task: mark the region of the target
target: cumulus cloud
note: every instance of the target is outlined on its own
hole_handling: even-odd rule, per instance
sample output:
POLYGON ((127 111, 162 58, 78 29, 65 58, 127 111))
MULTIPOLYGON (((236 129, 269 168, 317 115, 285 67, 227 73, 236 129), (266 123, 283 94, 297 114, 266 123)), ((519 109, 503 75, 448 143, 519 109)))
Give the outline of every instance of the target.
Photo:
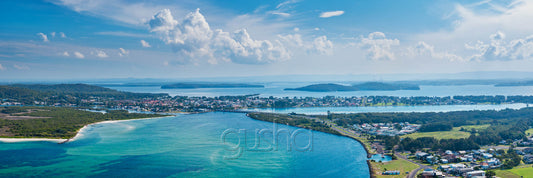
POLYGON ((129 53, 129 51, 122 48, 119 48, 119 53, 118 53, 120 57, 127 56, 129 53))
POLYGON ((43 33, 37 33, 37 34, 43 41, 44 42, 49 42, 47 35, 43 33))
POLYGON ((66 38, 66 37, 65 33, 61 32, 59 32, 60 37, 62 38, 66 38))
POLYGON ((174 19, 169 9, 164 9, 155 14, 148 23, 150 27, 150 31, 158 34, 165 43, 171 46, 173 50, 183 58, 187 58, 193 60, 206 59, 208 62, 213 64, 218 62, 218 60, 229 61, 248 64, 267 63, 288 59, 290 55, 288 51, 279 40, 272 41, 266 40, 253 40, 245 29, 238 30, 232 33, 222 31, 221 29, 212 30, 204 17, 198 9, 194 12, 189 13, 180 23, 174 19))
POLYGON ((143 47, 150 48, 151 46, 149 43, 144 40, 140 40, 140 42, 142 46, 143 47))
POLYGON ((64 56, 69 57, 71 55, 66 51, 61 54, 64 56))
POLYGON ((96 56, 100 58, 107 58, 108 56, 104 51, 100 50, 96 50, 94 54, 96 56))
POLYGON ((6 69, 1 63, 0 66, 0 70, 5 70, 6 69))
POLYGON ((313 53, 325 55, 330 55, 334 52, 332 52, 333 48, 333 43, 329 40, 328 40, 326 36, 321 36, 316 38, 312 41, 305 41, 303 40, 301 35, 299 34, 288 34, 290 35, 279 36, 283 43, 288 45, 288 46, 305 49, 308 53, 313 53))
POLYGON ((344 14, 344 11, 328 11, 330 12, 325 12, 321 13, 319 17, 324 18, 328 18, 336 16, 339 16, 344 14))
POLYGON ((375 60, 393 60, 396 58, 395 54, 392 49, 392 47, 394 47, 399 46, 400 42, 398 39, 388 39, 384 33, 380 32, 373 32, 368 35, 368 37, 361 37, 361 42, 360 40, 359 47, 362 49, 366 50, 366 55, 368 59, 375 60))
POLYGON ((533 56, 533 35, 523 38, 521 38, 509 41, 505 40, 506 36, 504 32, 499 31, 489 36, 490 42, 486 43, 482 41, 479 41, 475 44, 467 44, 464 46, 468 49, 476 51, 476 53, 469 59, 474 60, 512 60, 531 59, 533 56))
POLYGON ((76 51, 76 52, 73 53, 75 57, 81 59, 85 58, 85 56, 81 53, 76 51))
POLYGON ((438 59, 446 59, 452 61, 463 61, 466 60, 462 57, 455 54, 453 54, 446 52, 437 52, 434 47, 433 45, 428 44, 424 41, 420 41, 415 45, 407 47, 407 52, 404 56, 415 57, 428 57, 438 59))
POLYGON ((51 32, 50 34, 52 37, 53 39, 55 37, 56 33, 57 32, 51 32))

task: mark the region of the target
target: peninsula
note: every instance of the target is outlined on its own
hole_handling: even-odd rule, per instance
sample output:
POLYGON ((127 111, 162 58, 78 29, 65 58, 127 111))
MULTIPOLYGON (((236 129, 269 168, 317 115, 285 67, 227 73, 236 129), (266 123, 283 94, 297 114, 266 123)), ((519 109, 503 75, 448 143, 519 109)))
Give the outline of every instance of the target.
POLYGON ((310 91, 308 92, 326 92, 349 91, 384 91, 407 90, 420 90, 419 85, 407 84, 393 84, 378 82, 364 82, 366 83, 355 84, 350 86, 330 83, 326 84, 315 84, 297 88, 287 88, 284 90, 310 91))

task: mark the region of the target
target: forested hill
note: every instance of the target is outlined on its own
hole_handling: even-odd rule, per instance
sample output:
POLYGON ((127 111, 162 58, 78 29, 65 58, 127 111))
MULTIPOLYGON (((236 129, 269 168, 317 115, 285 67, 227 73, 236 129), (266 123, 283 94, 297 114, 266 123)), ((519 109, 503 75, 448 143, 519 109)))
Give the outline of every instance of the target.
POLYGON ((168 96, 168 94, 135 93, 119 91, 111 89, 98 86, 83 84, 54 84, 50 85, 38 84, 16 84, 12 85, 0 85, 0 98, 22 99, 37 98, 42 98, 49 97, 55 95, 68 95, 78 97, 112 97, 116 99, 135 99, 149 97, 168 96))
POLYGON ((296 88, 287 88, 284 90, 295 90, 302 91, 319 92, 323 92, 346 91, 383 91, 406 90, 420 90, 419 85, 409 84, 395 84, 376 82, 367 82, 365 83, 355 84, 351 86, 342 85, 330 83, 326 84, 317 84, 296 88))

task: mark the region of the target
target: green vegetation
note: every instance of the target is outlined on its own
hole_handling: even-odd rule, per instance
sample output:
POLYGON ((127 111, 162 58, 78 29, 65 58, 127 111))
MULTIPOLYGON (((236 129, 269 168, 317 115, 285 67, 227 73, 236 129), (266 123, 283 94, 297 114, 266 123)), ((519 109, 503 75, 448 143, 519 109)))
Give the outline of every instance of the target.
POLYGON ((382 91, 405 90, 418 90, 420 89, 418 85, 408 84, 392 84, 377 82, 365 82, 367 83, 356 84, 349 86, 342 85, 330 83, 326 84, 315 84, 297 88, 287 88, 284 90, 297 90, 301 91, 320 92, 344 91, 360 91, 358 90, 367 91, 382 91))
POLYGON ((454 130, 448 131, 428 132, 419 132, 411 134, 401 136, 401 138, 406 138, 408 137, 412 139, 415 139, 423 137, 432 137, 439 140, 442 139, 449 139, 468 138, 470 135, 470 133, 468 132, 459 131, 459 127, 456 127, 452 129, 454 130))
POLYGON ((522 176, 524 177, 522 178, 533 178, 533 167, 527 167, 523 168, 515 168, 508 170, 510 172, 517 175, 522 176))
POLYGON ((397 160, 395 160, 383 163, 375 162, 371 162, 372 168, 378 178, 382 177, 393 178, 402 178, 407 176, 406 172, 409 172, 414 170, 418 168, 418 165, 412 163, 408 161, 401 159, 397 160), (391 171, 396 170, 400 171, 400 175, 381 175, 382 171, 383 172, 388 170, 391 171))
POLYGON ((0 108, 2 111, 7 110, 10 112, 9 116, 19 116, 19 118, 16 117, 8 119, 4 118, 0 114, 0 137, 15 137, 24 138, 31 137, 54 138, 70 138, 76 135, 77 131, 86 125, 102 121, 134 119, 154 117, 159 117, 164 115, 152 114, 130 113, 123 110, 109 110, 104 114, 96 112, 84 111, 73 108, 51 107, 24 107, 12 106, 10 107, 4 107, 0 108), (29 117, 21 117, 23 116, 31 116, 29 117))
POLYGON ((518 175, 513 173, 508 170, 494 170, 494 173, 495 171, 497 177, 508 178, 522 178, 518 175))
POLYGON ((528 136, 532 136, 533 134, 533 128, 531 129, 529 129, 525 131, 525 134, 528 136))
POLYGON ((264 113, 249 113, 248 116, 254 119, 259 120, 270 122, 278 123, 313 130, 337 135, 341 135, 340 133, 332 129, 324 123, 315 121, 312 120, 303 116, 297 116, 284 114, 264 113))
POLYGON ((265 86, 261 85, 248 84, 236 83, 177 83, 175 84, 164 85, 160 87, 163 89, 187 89, 206 88, 262 88, 265 86))
POLYGON ((319 92, 325 92, 344 91, 357 91, 357 89, 351 86, 347 86, 343 85, 329 83, 327 84, 318 84, 310 85, 302 87, 296 88, 287 88, 283 90, 296 90, 300 91, 319 92))
POLYGON ((36 104, 35 101, 41 101, 46 103, 77 104, 81 104, 80 100, 85 99, 92 99, 98 97, 112 98, 116 100, 129 99, 133 99, 152 98, 168 96, 168 94, 135 93, 119 91, 103 87, 84 84, 57 84, 53 85, 35 84, 17 84, 13 85, 0 85, 0 98, 9 101, 11 100, 19 102, 25 105, 32 105, 36 104))
POLYGON ((351 85, 358 90, 362 90, 379 91, 384 91, 403 90, 420 90, 420 88, 418 85, 412 84, 393 84, 377 82, 368 82, 364 83, 351 85))

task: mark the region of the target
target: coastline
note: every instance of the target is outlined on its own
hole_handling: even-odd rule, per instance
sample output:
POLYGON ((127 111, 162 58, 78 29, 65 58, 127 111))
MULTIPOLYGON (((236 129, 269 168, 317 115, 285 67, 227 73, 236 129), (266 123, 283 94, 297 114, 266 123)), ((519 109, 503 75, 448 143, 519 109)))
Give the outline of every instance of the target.
POLYGON ((130 121, 135 120, 140 120, 155 119, 176 116, 174 115, 170 115, 168 116, 159 117, 143 118, 132 119, 120 120, 114 120, 102 121, 94 123, 88 124, 84 126, 76 132, 76 134, 74 137, 66 139, 50 138, 0 138, 0 142, 3 143, 8 143, 29 142, 41 142, 39 141, 51 142, 55 143, 62 144, 69 142, 74 141, 78 139, 82 136, 83 136, 83 131, 89 126, 97 124, 108 123, 114 123, 130 121))

